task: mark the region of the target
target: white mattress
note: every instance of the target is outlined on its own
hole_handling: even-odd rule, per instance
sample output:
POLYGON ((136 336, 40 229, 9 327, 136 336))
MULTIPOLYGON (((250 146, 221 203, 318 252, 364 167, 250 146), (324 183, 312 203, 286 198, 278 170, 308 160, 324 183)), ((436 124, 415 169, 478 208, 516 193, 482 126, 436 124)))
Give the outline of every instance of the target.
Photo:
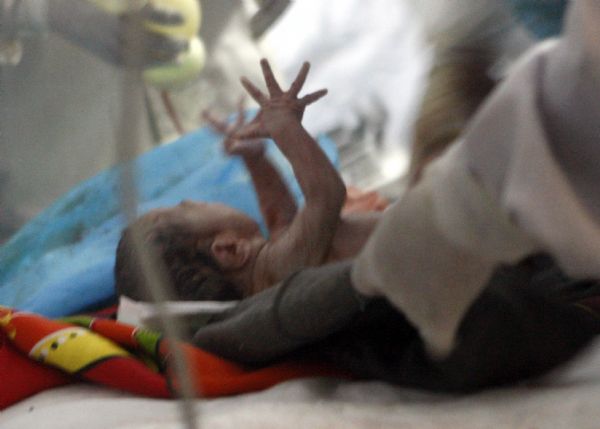
MULTIPOLYGON (((600 428, 600 343, 597 343, 590 351, 568 367, 543 380, 515 387, 493 390, 470 396, 450 396, 426 394, 377 382, 356 382, 316 379, 288 382, 262 392, 214 400, 197 400, 196 405, 201 428, 261 429, 274 428, 370 428, 495 428, 600 428)), ((176 402, 135 397, 96 386, 78 384, 43 392, 0 413, 0 428, 5 429, 155 429, 182 428, 176 402)))

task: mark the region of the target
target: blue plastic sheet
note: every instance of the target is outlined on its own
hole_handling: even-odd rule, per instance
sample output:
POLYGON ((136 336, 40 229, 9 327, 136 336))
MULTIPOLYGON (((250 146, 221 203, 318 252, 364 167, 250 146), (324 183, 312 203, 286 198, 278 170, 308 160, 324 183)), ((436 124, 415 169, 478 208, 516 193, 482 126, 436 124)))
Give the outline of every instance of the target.
MULTIPOLYGON (((114 280, 113 275, 115 251, 125 220, 120 213, 119 173, 116 167, 99 174, 75 187, 24 227, 0 249, 0 304, 36 312, 53 318, 95 308, 114 301, 114 280)), ((240 159, 227 157, 221 150, 221 138, 209 129, 203 128, 166 145, 157 148, 139 157, 135 162, 140 214, 157 207, 172 206, 185 199, 223 203, 243 211, 261 223, 258 204, 248 175, 240 159)), ((272 142, 268 142, 267 154, 280 169, 297 199, 301 201, 302 197, 290 166, 272 142)), ((337 162, 336 146, 324 136, 319 142, 331 160, 337 162)))

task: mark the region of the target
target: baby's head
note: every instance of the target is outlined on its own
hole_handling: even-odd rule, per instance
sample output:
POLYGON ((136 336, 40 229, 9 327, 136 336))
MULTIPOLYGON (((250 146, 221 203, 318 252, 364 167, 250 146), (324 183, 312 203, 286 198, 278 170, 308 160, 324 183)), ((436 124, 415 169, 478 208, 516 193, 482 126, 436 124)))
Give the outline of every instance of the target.
POLYGON ((140 265, 134 251, 132 232, 135 227, 138 231, 145 245, 151 246, 156 255, 162 259, 168 278, 172 284, 177 300, 235 300, 246 296, 250 290, 255 258, 265 241, 261 234, 257 223, 243 213, 221 204, 210 204, 185 201, 179 205, 171 208, 154 210, 141 217, 123 231, 117 250, 115 271, 116 287, 119 295, 124 295, 136 300, 146 301, 150 299, 144 286, 140 265))

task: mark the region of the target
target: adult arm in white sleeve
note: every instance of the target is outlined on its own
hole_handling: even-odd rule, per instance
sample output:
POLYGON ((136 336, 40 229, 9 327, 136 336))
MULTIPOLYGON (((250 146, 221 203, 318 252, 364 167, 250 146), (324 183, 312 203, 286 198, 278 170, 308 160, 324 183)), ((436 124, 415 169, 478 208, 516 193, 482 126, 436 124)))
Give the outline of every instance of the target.
POLYGON ((584 188, 576 186, 577 182, 587 183, 594 178, 593 174, 574 179, 582 170, 561 163, 559 147, 564 150, 567 143, 573 152, 584 146, 589 147, 585 162, 600 165, 599 135, 594 134, 600 115, 596 102, 600 99, 598 63, 590 60, 599 56, 600 5, 594 0, 578 0, 572 4, 568 24, 563 38, 536 47, 522 59, 476 115, 460 142, 429 167, 420 183, 408 191, 402 199, 389 209, 357 260, 352 273, 353 284, 362 293, 385 295, 418 329, 431 353, 441 357, 451 351, 456 340, 455 334, 465 312, 478 295, 498 263, 515 261, 533 251, 546 250, 553 254, 565 270, 576 275, 600 275, 600 232, 598 217, 589 207, 600 202, 600 192, 583 202, 584 188), (592 111, 562 115, 564 109, 583 108, 592 111), (577 132, 570 139, 569 130, 577 132))

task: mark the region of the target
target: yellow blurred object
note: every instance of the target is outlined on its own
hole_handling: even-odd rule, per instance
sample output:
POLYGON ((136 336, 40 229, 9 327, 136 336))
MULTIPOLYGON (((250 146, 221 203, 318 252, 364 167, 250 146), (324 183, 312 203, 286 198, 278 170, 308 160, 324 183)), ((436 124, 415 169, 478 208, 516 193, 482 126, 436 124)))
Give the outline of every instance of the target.
POLYGON ((161 89, 173 89, 180 87, 190 82, 197 77, 204 66, 205 62, 205 51, 203 43, 199 38, 195 37, 190 42, 189 49, 179 55, 175 61, 161 65, 146 68, 143 73, 143 77, 145 82, 154 87, 161 89))
POLYGON ((161 24, 150 22, 145 24, 148 29, 167 36, 185 39, 190 39, 197 36, 200 27, 201 19, 201 8, 198 0, 149 0, 148 3, 152 5, 155 9, 169 11, 180 14, 183 18, 183 23, 174 25, 172 24, 161 24))
POLYGON ((183 39, 190 39, 196 36, 199 30, 201 21, 201 9, 199 0, 87 0, 106 12, 114 14, 122 14, 138 10, 149 4, 155 9, 176 13, 183 18, 181 23, 175 24, 163 24, 147 21, 145 24, 148 29, 157 33, 172 37, 183 39))
POLYGON ((141 9, 144 6, 148 3, 148 0, 88 0, 99 8, 107 12, 114 14, 121 14, 141 9))
POLYGON ((143 78, 148 84, 161 89, 172 89, 180 87, 196 78, 204 66, 205 62, 205 50, 202 41, 198 38, 198 34, 201 22, 201 8, 199 0, 88 0, 99 8, 109 13, 119 15, 139 10, 145 7, 149 7, 158 13, 163 12, 167 16, 171 15, 180 17, 179 22, 161 22, 150 17, 145 18, 143 25, 148 32, 155 33, 167 38, 187 42, 187 49, 181 53, 172 61, 150 66, 143 71, 143 78))

